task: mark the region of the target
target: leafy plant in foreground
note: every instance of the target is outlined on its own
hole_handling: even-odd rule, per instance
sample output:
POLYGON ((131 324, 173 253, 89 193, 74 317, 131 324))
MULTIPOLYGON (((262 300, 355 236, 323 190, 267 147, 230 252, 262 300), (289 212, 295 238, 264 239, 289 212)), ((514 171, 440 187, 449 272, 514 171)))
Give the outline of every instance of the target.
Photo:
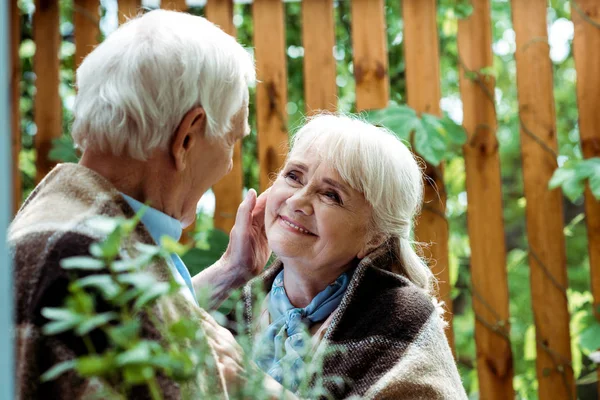
POLYGON ((183 319, 169 326, 157 320, 149 310, 160 297, 171 295, 181 288, 173 278, 168 282, 159 282, 146 267, 160 259, 170 257, 169 245, 161 247, 137 243, 133 244, 137 254, 128 259, 121 246, 138 224, 141 214, 130 220, 106 218, 97 218, 89 222, 94 228, 107 234, 106 239, 90 246, 91 257, 85 256, 73 257, 62 260, 61 267, 72 272, 77 278, 70 283, 63 308, 44 308, 41 314, 50 321, 42 328, 45 335, 55 335, 68 332, 82 339, 88 353, 74 359, 59 363, 43 374, 42 380, 49 381, 70 370, 85 378, 97 378, 104 389, 103 398, 122 398, 135 386, 145 385, 152 399, 162 399, 162 394, 157 382, 157 375, 161 374, 173 380, 181 382, 195 377, 209 352, 202 331, 195 322, 183 319), (148 340, 142 336, 142 322, 146 318, 161 334, 161 340, 148 340), (97 349, 91 335, 102 335, 107 344, 104 349, 97 349))

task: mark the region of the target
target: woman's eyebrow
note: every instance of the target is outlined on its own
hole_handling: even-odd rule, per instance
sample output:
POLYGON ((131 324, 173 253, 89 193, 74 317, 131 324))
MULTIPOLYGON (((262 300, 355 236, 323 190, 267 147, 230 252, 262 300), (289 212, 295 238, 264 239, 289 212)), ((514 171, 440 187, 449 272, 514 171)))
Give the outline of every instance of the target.
POLYGON ((338 189, 343 192, 346 196, 349 196, 349 193, 344 185, 330 178, 323 178, 323 182, 338 189))
POLYGON ((293 167, 305 173, 308 171, 308 167, 304 164, 299 162, 289 162, 288 165, 289 167, 293 167))

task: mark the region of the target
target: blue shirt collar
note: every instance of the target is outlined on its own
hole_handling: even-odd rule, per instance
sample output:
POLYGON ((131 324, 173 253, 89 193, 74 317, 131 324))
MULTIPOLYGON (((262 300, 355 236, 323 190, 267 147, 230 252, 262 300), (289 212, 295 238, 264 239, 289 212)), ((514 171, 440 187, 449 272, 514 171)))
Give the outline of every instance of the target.
MULTIPOLYGON (((156 244, 160 244, 160 238, 164 235, 166 235, 178 242, 182 234, 182 226, 180 221, 152 207, 148 207, 141 219, 142 222, 149 232, 156 244)), ((145 205, 142 203, 125 194, 121 193, 121 194, 134 211, 136 213, 145 205)))

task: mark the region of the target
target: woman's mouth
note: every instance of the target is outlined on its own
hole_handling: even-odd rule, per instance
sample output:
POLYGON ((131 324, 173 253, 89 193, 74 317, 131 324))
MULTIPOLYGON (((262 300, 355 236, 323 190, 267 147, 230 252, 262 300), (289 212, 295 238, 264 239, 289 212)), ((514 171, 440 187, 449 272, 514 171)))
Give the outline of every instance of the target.
POLYGON ((317 236, 311 232, 300 225, 289 219, 285 217, 281 216, 279 216, 280 223, 286 227, 290 228, 290 229, 306 235, 317 236))

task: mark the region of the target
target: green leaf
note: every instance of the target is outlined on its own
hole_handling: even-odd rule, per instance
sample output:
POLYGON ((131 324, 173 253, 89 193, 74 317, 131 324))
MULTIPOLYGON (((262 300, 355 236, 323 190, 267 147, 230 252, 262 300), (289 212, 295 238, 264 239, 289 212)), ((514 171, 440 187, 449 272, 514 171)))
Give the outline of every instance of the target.
POLYGON ((191 247, 191 245, 184 245, 167 235, 164 235, 160 238, 161 246, 170 253, 173 253, 181 256, 187 252, 191 247))
POLYGON ((155 256, 159 254, 160 250, 161 250, 159 246, 151 245, 139 242, 134 243, 134 248, 138 250, 141 253, 145 254, 149 256, 155 256))
POLYGON ((447 133, 446 132, 439 118, 431 114, 424 113, 421 115, 421 119, 426 129, 430 130, 434 130, 438 133, 443 136, 447 133))
POLYGON ((595 157, 587 160, 586 161, 587 166, 589 171, 588 175, 589 177, 589 183, 591 191, 596 200, 600 200, 600 157, 595 157))
POLYGON ((46 307, 41 310, 41 314, 46 318, 52 320, 68 321, 72 320, 76 320, 80 318, 78 314, 69 309, 63 308, 56 308, 46 307))
POLYGON ((399 105, 391 102, 387 108, 380 110, 371 110, 366 113, 366 119, 373 124, 387 128, 395 134, 399 138, 406 141, 409 141, 410 133, 414 130, 416 125, 420 122, 415 110, 405 105, 399 105))
POLYGON ((118 218, 102 216, 95 216, 90 218, 85 222, 87 226, 91 227, 95 230, 100 232, 105 235, 108 235, 115 231, 123 220, 122 218, 118 218))
POLYGON ((56 321, 50 322, 44 325, 42 329, 43 334, 49 336, 54 335, 71 330, 81 321, 79 320, 64 320, 62 321, 56 321))
POLYGON ((549 189, 553 189, 558 187, 562 187, 563 193, 573 202, 577 200, 582 194, 584 190, 584 185, 580 178, 576 169, 568 167, 562 167, 557 169, 556 169, 552 177, 549 182, 549 189))
POLYGON ((77 287, 78 286, 74 283, 70 285, 70 289, 72 289, 72 295, 67 298, 66 304, 69 309, 73 310, 77 313, 83 315, 88 315, 94 313, 95 307, 94 297, 90 294, 86 292, 82 289, 77 287))
POLYGON ((41 313, 43 316, 51 321, 44 325, 42 329, 43 334, 48 335, 55 335, 72 329, 82 321, 83 317, 80 315, 68 309, 62 308, 53 308, 47 307, 42 309, 41 313))
POLYGON ((112 299, 121 293, 121 287, 116 283, 114 281, 112 276, 104 274, 105 275, 94 275, 85 277, 78 280, 75 283, 78 287, 83 288, 91 287, 97 289, 102 295, 104 299, 108 300, 112 299))
POLYGON ((414 137, 415 151, 431 164, 437 166, 441 163, 446 153, 447 147, 446 142, 438 130, 438 124, 432 123, 428 118, 420 120, 422 122, 416 128, 414 137))
POLYGON ((141 269, 141 266, 147 265, 151 259, 144 255, 143 254, 144 260, 138 259, 134 259, 118 260, 111 263, 110 268, 113 271, 118 273, 120 272, 137 271, 141 269))
POLYGON ((137 297, 144 290, 135 287, 122 293, 113 299, 114 304, 118 306, 122 306, 128 303, 137 297))
POLYGON ((124 347, 135 341, 139 337, 141 328, 141 324, 139 320, 132 320, 122 324, 108 329, 108 334, 114 343, 115 342, 118 346, 124 347))
POLYGON ((179 381, 187 380, 195 375, 198 364, 198 360, 194 352, 170 351, 168 354, 159 354, 151 360, 152 365, 165 369, 174 380, 179 381))
POLYGON ((154 370, 152 367, 144 365, 137 365, 126 365, 123 369, 123 374, 125 382, 130 385, 136 385, 144 383, 150 379, 154 376, 154 370))
POLYGON ((600 349, 600 324, 596 320, 592 320, 590 325, 580 334, 579 339, 580 346, 587 352, 590 353, 600 349))
POLYGON ((134 310, 139 310, 147 304, 160 297, 168 294, 171 290, 171 284, 164 282, 157 282, 151 287, 140 295, 136 300, 134 304, 134 310))
POLYGON ((118 282, 131 285, 139 289, 144 290, 151 288, 153 285, 157 284, 157 280, 155 279, 153 275, 147 272, 135 272, 131 273, 121 274, 117 277, 118 282))
POLYGON ((89 248, 90 254, 94 257, 98 258, 99 259, 103 258, 104 256, 102 248, 99 243, 92 243, 89 248))
POLYGON ((83 256, 72 257, 66 258, 60 261, 61 268, 68 269, 93 270, 101 270, 105 268, 105 265, 103 261, 91 257, 83 256))
POLYGON ((589 183, 592 194, 596 200, 600 200, 600 173, 596 173, 592 175, 591 175, 589 179, 589 183))
POLYGON ((107 353, 100 355, 88 355, 79 357, 76 362, 76 369, 81 376, 85 377, 100 376, 105 375, 113 371, 115 366, 114 359, 115 358, 113 353, 107 353))
POLYGON ((445 117, 439 120, 441 124, 446 133, 446 137, 448 141, 453 144, 461 146, 466 143, 467 137, 466 133, 462 125, 459 125, 446 115, 445 117))
POLYGON ((58 138, 52 140, 52 147, 48 154, 48 159, 59 162, 64 162, 77 163, 79 159, 77 152, 74 146, 73 140, 70 135, 65 135, 58 138))
POLYGON ((103 242, 99 244, 101 251, 103 257, 107 259, 113 259, 117 256, 120 249, 122 239, 123 235, 120 229, 116 229, 112 232, 111 232, 103 242))
POLYGON ((156 349, 156 346, 161 347, 155 342, 146 341, 142 341, 138 343, 132 348, 120 354, 116 358, 116 363, 119 367, 132 364, 138 364, 149 363, 153 354, 153 349, 156 349))
POLYGON ((41 377, 41 381, 44 382, 50 381, 55 379, 64 373, 76 367, 76 360, 68 360, 55 365, 44 373, 41 377))
POLYGON ((592 384, 598 382, 598 371, 594 371, 584 376, 576 381, 577 385, 587 385, 592 384))
POLYGON ((169 328, 170 333, 176 338, 181 340, 186 339, 194 340, 196 338, 198 331, 198 325, 191 320, 187 319, 182 319, 177 322, 171 325, 169 328))
POLYGON ((77 326, 75 333, 80 336, 86 335, 93 330, 107 324, 109 322, 118 319, 119 315, 115 312, 106 312, 94 316, 87 319, 77 326))

